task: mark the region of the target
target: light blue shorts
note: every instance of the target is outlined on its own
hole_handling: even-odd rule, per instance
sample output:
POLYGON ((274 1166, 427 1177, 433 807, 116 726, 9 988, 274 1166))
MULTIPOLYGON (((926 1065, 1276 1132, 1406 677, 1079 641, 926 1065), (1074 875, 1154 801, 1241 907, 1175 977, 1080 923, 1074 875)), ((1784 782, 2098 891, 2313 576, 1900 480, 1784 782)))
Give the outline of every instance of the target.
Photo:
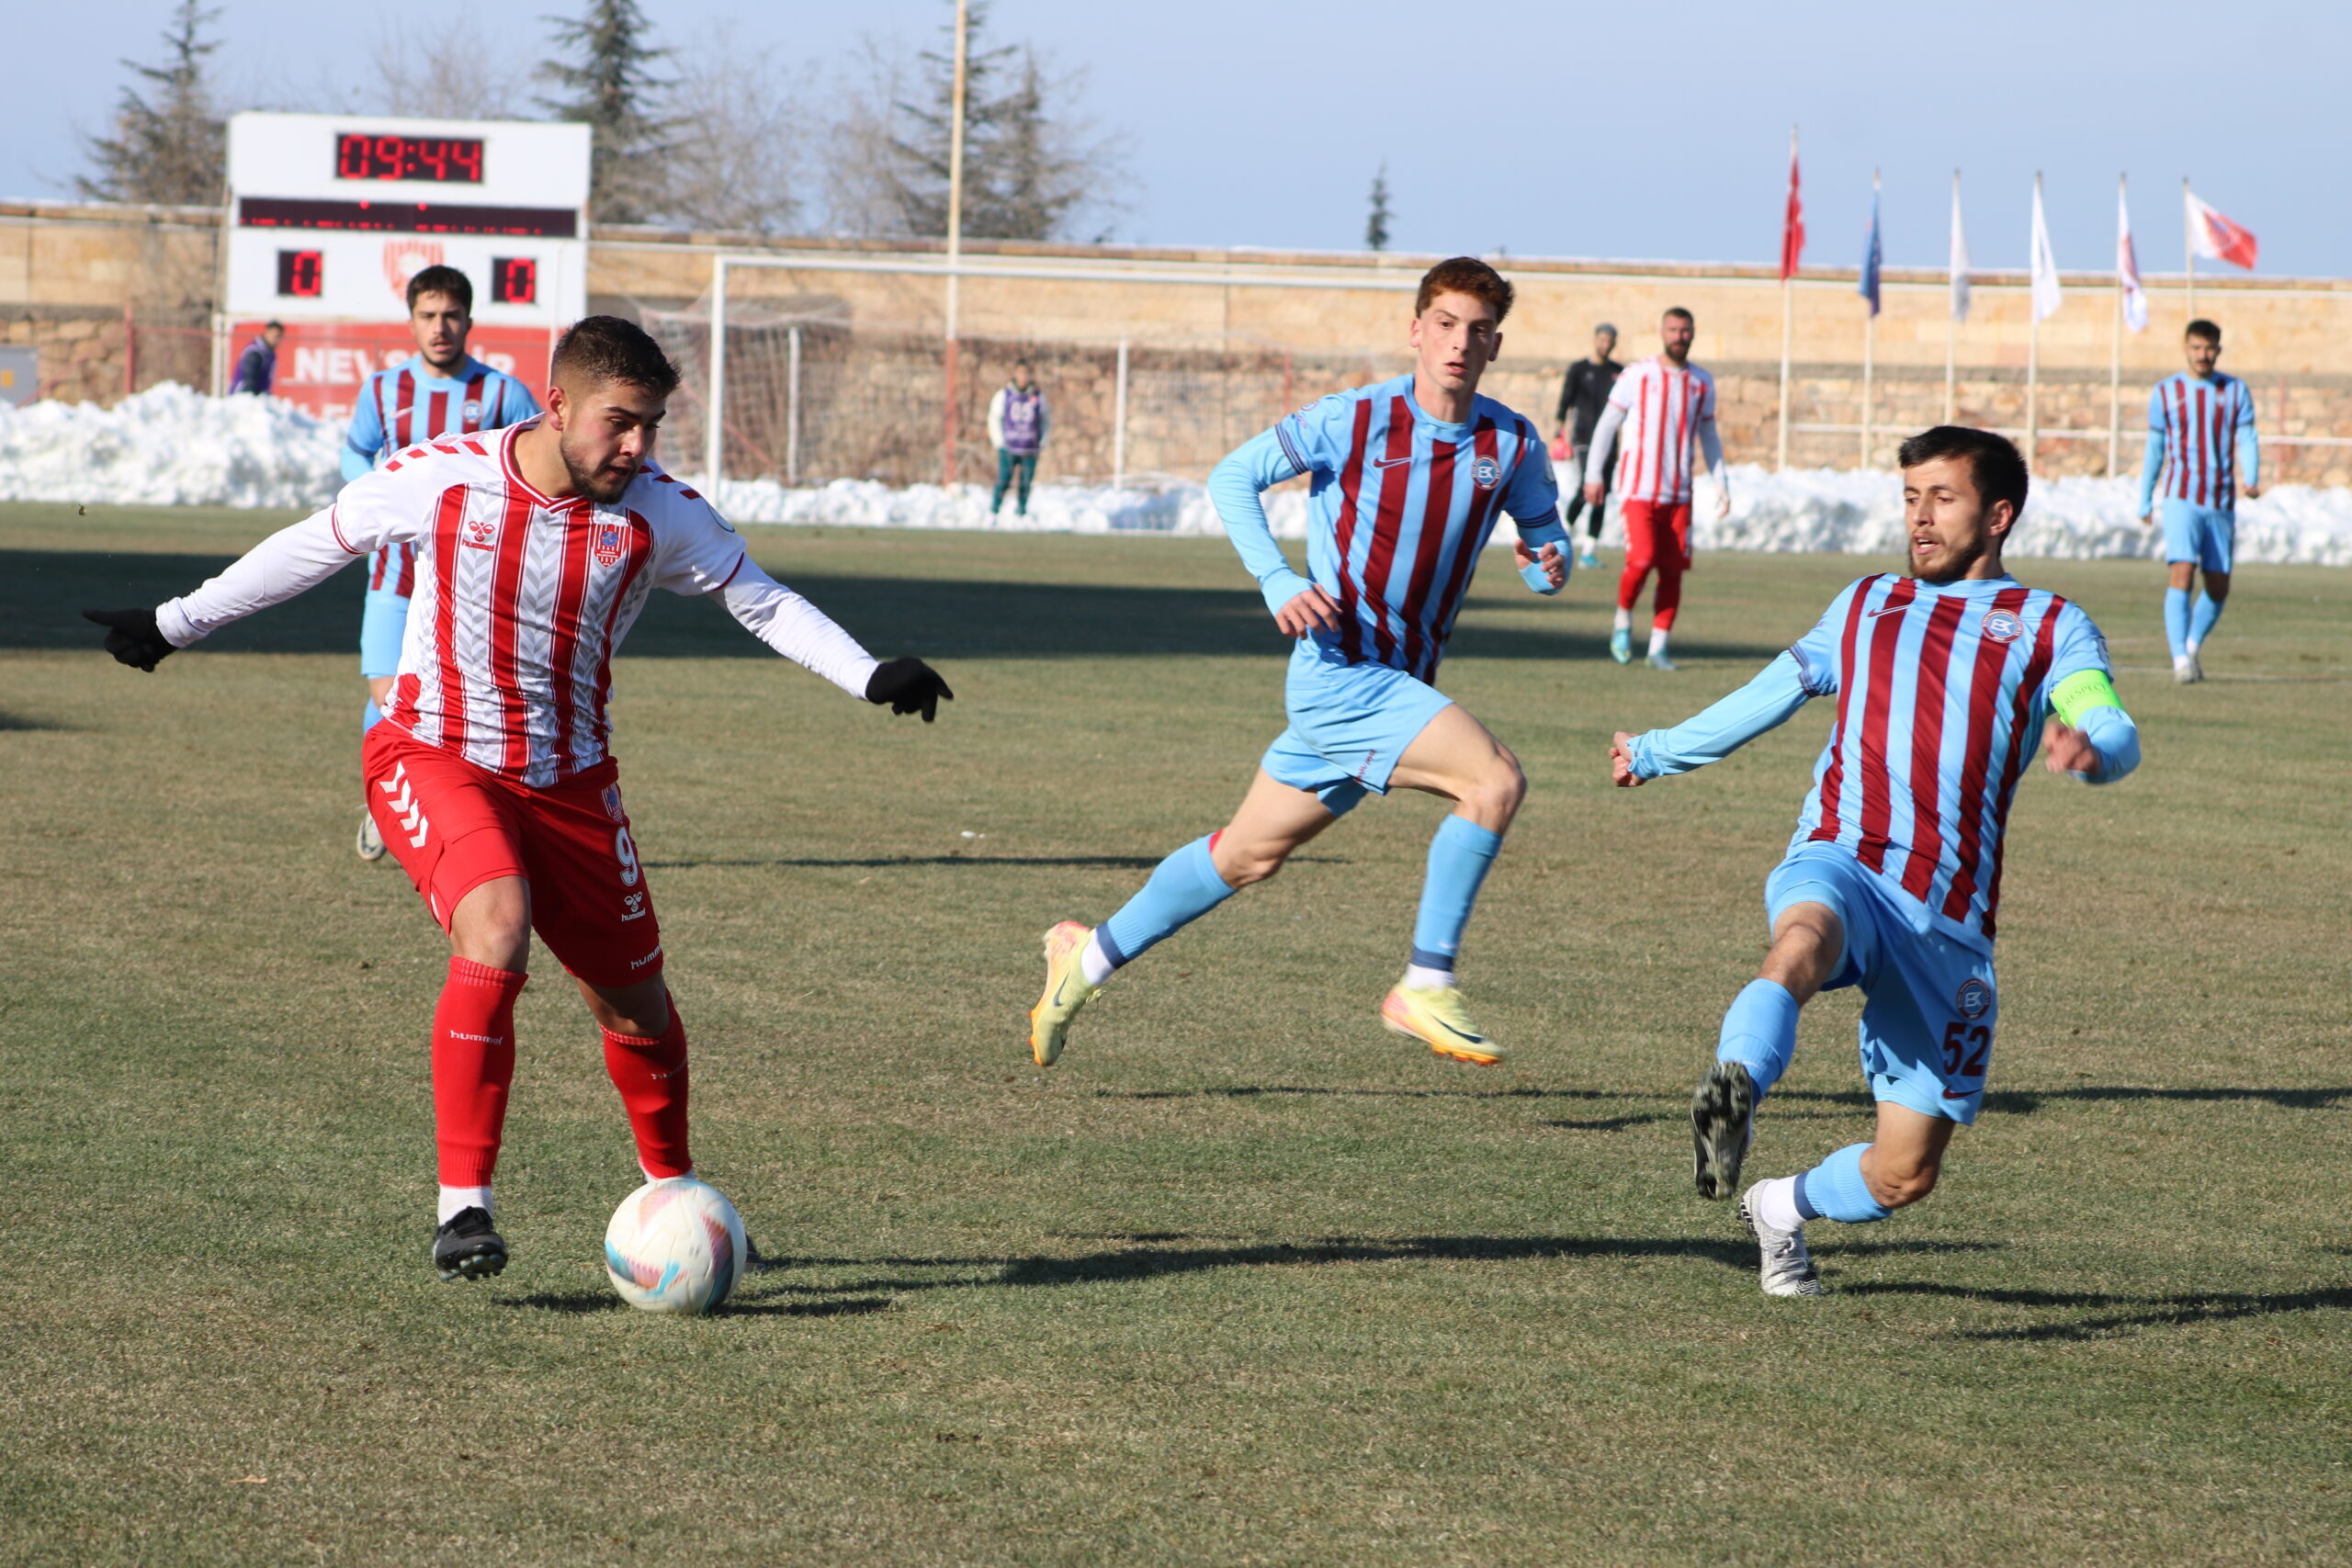
POLYGON ((398 672, 407 615, 412 600, 386 589, 365 592, 360 642, 362 674, 365 679, 390 678, 398 672))
POLYGON ((2234 511, 2196 506, 2185 501, 2168 498, 2162 502, 2161 513, 2167 562, 2195 562, 2202 571, 2230 573, 2233 557, 2234 511))
POLYGON ((1380 663, 1348 664, 1311 638, 1300 641, 1286 675, 1285 697, 1290 727, 1271 746, 1261 761, 1264 771, 1279 782, 1317 795, 1335 816, 1346 813, 1369 792, 1382 795, 1403 751, 1452 700, 1406 671, 1380 663))
POLYGON ((1770 920, 1796 902, 1822 903, 1837 912, 1846 935, 1846 952, 1825 990, 1860 986, 1867 998, 1860 1026, 1860 1056, 1874 1099, 1965 1124, 1973 1123, 1982 1102, 1997 1021, 1997 994, 1992 956, 1936 931, 1918 931, 1895 894, 1842 847, 1807 842, 1793 848, 1767 881, 1766 897, 1770 920))

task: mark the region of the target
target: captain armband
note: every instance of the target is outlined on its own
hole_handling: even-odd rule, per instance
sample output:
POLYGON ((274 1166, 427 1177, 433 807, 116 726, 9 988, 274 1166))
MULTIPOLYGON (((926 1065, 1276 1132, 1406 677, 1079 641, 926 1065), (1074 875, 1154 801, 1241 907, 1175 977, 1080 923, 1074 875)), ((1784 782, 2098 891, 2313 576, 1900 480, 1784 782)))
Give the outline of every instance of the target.
POLYGON ((2060 721, 2070 728, 2080 728, 2082 716, 2093 708, 2122 706, 2108 674, 2100 670, 2084 670, 2060 682, 2052 694, 2052 709, 2060 721))

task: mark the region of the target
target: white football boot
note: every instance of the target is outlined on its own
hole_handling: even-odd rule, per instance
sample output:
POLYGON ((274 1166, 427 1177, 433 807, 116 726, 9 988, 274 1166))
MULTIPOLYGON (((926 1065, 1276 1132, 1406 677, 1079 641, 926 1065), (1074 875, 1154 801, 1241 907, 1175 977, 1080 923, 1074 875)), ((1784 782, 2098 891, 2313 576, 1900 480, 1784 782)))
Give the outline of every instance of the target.
POLYGON ((1818 1297, 1826 1294, 1800 1229, 1783 1231, 1768 1226, 1755 1216, 1747 1197, 1744 1194, 1739 1202, 1739 1215, 1756 1234, 1760 1248, 1759 1286, 1765 1294, 1784 1297, 1818 1297))

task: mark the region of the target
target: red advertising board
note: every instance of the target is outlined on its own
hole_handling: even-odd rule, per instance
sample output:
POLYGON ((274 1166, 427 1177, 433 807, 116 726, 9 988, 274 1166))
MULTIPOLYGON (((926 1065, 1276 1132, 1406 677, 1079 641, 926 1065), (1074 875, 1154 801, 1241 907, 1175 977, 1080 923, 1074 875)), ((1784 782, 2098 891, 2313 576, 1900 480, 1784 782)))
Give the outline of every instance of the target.
MULTIPOLYGON (((348 416, 366 376, 411 357, 417 351, 407 323, 287 321, 284 338, 277 351, 274 393, 322 418, 339 422, 348 416)), ((544 396, 551 349, 548 332, 539 328, 492 327, 477 324, 469 336, 469 352, 479 360, 520 378, 537 396, 544 396)), ((231 366, 265 324, 256 320, 236 322, 230 344, 231 366)))

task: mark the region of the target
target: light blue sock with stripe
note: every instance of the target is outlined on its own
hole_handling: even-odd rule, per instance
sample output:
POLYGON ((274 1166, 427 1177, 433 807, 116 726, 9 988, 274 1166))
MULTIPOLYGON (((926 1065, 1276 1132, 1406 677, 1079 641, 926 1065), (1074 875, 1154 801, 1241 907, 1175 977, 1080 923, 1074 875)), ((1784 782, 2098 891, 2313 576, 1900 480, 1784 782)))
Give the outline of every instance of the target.
POLYGON ((2164 615, 2165 628, 2172 655, 2177 660, 2186 657, 2190 625, 2191 597, 2188 589, 2166 587, 2164 615))
POLYGON ((1416 966, 1450 973, 1454 969, 1462 936, 1481 886, 1501 845, 1502 837, 1458 815, 1448 815, 1440 825, 1429 848, 1424 885, 1419 907, 1410 961, 1416 966))
POLYGON ((1824 1217, 1848 1224, 1869 1223, 1885 1219, 1892 1211, 1879 1204, 1871 1193, 1860 1169, 1860 1157, 1870 1145, 1859 1144, 1840 1148, 1797 1179, 1794 1196, 1797 1212, 1805 1220, 1824 1217))
POLYGON ((366 703, 363 715, 363 735, 383 720, 384 716, 372 698, 366 703))
POLYGON ((1095 931, 1094 939, 1114 970, 1210 910, 1235 892, 1218 874, 1210 852, 1211 836, 1204 836, 1170 854, 1156 867, 1144 887, 1095 931))
POLYGON ((1747 1067, 1760 1097, 1770 1089, 1788 1066, 1795 1047, 1799 1005, 1784 986, 1760 977, 1746 986, 1724 1016, 1716 1059, 1720 1062, 1737 1062, 1747 1067))
POLYGON ((2201 591, 2196 598, 2190 618, 2187 637, 2188 644, 2201 646, 2222 614, 2223 603, 2214 599, 2201 591))

